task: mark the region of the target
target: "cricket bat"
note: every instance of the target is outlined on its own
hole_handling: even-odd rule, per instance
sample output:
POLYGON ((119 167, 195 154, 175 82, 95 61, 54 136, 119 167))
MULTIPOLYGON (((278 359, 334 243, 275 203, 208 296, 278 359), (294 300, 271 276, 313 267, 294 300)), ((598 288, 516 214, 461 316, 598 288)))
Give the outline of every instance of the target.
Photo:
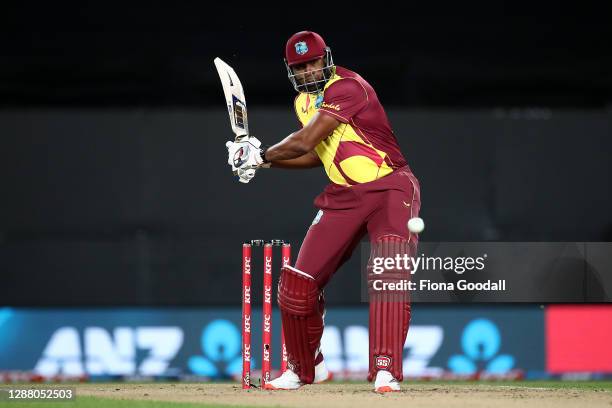
POLYGON ((248 122, 246 101, 242 85, 234 69, 218 57, 214 59, 214 63, 218 72, 222 85, 232 129, 235 135, 235 140, 238 141, 243 138, 248 137, 249 133, 248 128, 248 122))

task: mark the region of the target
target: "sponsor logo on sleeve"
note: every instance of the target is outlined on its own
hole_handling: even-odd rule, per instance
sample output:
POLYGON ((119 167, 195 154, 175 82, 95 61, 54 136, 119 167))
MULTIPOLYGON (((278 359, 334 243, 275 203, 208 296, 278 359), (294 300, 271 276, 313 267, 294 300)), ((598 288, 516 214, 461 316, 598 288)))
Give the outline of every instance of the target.
POLYGON ((321 105, 322 109, 323 108, 331 109, 336 111, 340 111, 340 105, 336 104, 329 104, 325 102, 324 101, 321 105))

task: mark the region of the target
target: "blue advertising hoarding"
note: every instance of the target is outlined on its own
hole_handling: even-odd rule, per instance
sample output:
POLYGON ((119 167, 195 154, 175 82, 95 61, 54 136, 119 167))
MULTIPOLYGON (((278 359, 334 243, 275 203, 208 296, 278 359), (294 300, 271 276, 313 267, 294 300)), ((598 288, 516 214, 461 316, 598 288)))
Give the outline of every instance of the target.
MULTIPOLYGON (((0 371, 32 371, 44 376, 60 375, 97 377, 118 376, 199 376, 217 379, 229 379, 239 375, 241 369, 240 310, 236 308, 173 308, 47 309, 0 308, 0 371)), ((414 305, 409 334, 405 345, 404 372, 407 377, 438 377, 446 374, 469 375, 476 373, 503 374, 520 370, 529 376, 544 372, 544 310, 532 305, 477 306, 414 305)), ((322 348, 328 367, 339 378, 365 378, 368 364, 368 312, 366 307, 329 308, 326 315, 322 348)), ((256 369, 261 365, 261 312, 254 309, 253 322, 252 366, 256 369)), ((280 359, 279 314, 275 311, 273 323, 273 367, 278 367, 280 359)))

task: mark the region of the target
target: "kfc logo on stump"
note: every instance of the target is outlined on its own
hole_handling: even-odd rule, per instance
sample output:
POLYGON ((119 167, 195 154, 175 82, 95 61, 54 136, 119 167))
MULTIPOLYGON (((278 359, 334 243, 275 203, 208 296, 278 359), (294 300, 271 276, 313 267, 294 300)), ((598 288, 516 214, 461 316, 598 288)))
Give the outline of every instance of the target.
POLYGON ((391 366, 392 360, 390 357, 386 356, 377 356, 375 359, 375 365, 377 369, 385 370, 389 368, 391 366))
POLYGON ((244 320, 244 331, 245 333, 249 333, 251 332, 250 329, 251 326, 250 321, 250 315, 245 315, 244 320))
POLYGON ((243 353, 243 361, 245 361, 250 362, 251 360, 250 348, 251 348, 249 344, 244 344, 243 353))

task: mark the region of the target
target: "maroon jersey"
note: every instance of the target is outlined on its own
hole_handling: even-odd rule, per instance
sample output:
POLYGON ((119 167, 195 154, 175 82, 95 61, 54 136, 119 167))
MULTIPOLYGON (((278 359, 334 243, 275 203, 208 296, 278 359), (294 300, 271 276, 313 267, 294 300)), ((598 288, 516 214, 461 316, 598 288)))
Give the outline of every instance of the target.
POLYGON ((316 96, 301 92, 295 100, 295 110, 299 120, 305 126, 317 111, 332 116, 342 123, 334 131, 334 132, 315 147, 315 151, 321 160, 328 176, 333 183, 347 186, 374 181, 391 173, 395 170, 406 166, 406 161, 402 154, 386 114, 373 88, 359 75, 347 69, 337 66, 334 75, 327 83, 322 94, 316 96))

